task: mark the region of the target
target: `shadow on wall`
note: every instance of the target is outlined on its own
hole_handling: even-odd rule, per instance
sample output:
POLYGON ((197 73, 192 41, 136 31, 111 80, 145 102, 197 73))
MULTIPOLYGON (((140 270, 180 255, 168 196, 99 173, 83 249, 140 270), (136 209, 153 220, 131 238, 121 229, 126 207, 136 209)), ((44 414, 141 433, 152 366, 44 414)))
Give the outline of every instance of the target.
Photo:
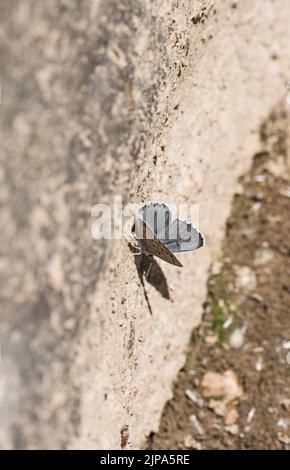
POLYGON ((134 258, 137 272, 144 291, 144 295, 151 315, 153 315, 152 309, 149 300, 146 290, 145 283, 146 281, 150 284, 161 294, 163 298, 170 300, 170 295, 168 285, 162 269, 154 258, 150 256, 146 256, 145 254, 136 255, 136 250, 135 252, 134 247, 130 246, 130 251, 135 254, 134 258))

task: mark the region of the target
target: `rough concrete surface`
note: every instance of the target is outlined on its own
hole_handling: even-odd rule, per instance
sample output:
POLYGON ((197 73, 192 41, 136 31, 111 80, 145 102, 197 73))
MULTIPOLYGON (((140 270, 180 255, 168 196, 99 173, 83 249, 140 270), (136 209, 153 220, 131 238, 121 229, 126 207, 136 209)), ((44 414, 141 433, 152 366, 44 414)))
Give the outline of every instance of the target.
POLYGON ((289 31, 290 3, 284 0, 202 1, 176 0, 69 0, 52 0, 48 2, 5 0, 0 5, 1 161, 1 308, 0 444, 2 448, 115 448, 138 448, 151 430, 157 430, 162 409, 171 392, 172 383, 184 360, 186 347, 192 328, 199 323, 209 264, 217 257, 238 176, 249 167, 251 158, 257 146, 259 125, 274 104, 285 95, 290 63, 289 31), (124 201, 162 200, 168 202, 199 204, 200 224, 208 245, 197 253, 181 255, 185 267, 181 270, 160 261, 154 265, 153 283, 145 281, 125 240, 110 242, 93 241, 90 233, 91 207, 98 202, 112 202, 114 194, 122 194, 124 201))

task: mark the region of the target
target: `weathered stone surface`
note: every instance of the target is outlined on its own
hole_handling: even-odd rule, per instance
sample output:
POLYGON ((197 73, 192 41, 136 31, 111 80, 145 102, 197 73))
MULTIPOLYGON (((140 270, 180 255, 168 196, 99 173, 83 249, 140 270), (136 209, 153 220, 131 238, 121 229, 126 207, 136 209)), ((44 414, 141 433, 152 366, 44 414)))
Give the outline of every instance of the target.
POLYGON ((0 109, 1 133, 1 273, 1 379, 0 383, 1 417, 0 441, 3 448, 119 448, 126 433, 127 447, 139 447, 147 433, 157 429, 162 405, 170 397, 172 381, 182 364, 191 329, 199 323, 208 267, 217 255, 237 178, 247 168, 256 145, 258 126, 277 100, 285 96, 290 60, 288 19, 290 14, 290 4, 282 0, 228 1, 108 0, 58 1, 42 2, 1 1, 0 53, 2 101, 0 109), (90 234, 90 209, 96 202, 111 202, 115 194, 122 194, 125 201, 160 200, 171 202, 200 204, 200 225, 207 239, 207 247, 197 253, 180 256, 186 267, 180 270, 160 262, 155 268, 155 282, 150 284, 139 277, 134 259, 126 241, 104 242, 93 241, 90 234))

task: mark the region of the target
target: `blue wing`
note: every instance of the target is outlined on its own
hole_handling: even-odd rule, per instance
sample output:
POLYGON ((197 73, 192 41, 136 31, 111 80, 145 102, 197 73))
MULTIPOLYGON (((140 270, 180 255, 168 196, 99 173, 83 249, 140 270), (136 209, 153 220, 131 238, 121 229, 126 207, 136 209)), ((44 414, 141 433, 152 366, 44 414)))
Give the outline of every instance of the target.
POLYGON ((160 239, 160 237, 165 238, 169 231, 169 225, 170 227, 172 217, 170 208, 166 205, 162 203, 151 203, 143 205, 138 212, 138 216, 147 224, 155 235, 160 239))
POLYGON ((172 252, 177 252, 192 251, 197 249, 203 246, 205 242, 202 235, 193 225, 182 220, 176 219, 170 224, 168 236, 161 238, 157 235, 161 242, 172 252))

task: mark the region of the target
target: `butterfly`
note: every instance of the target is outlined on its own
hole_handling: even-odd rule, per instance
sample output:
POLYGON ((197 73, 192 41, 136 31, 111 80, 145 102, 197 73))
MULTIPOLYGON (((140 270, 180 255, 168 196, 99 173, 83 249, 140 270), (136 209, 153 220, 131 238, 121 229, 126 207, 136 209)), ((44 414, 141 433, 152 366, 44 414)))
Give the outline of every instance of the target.
POLYGON ((172 214, 169 206, 163 203, 149 203, 140 207, 135 218, 135 237, 138 241, 141 253, 151 256, 155 256, 175 266, 182 267, 182 265, 174 253, 196 250, 204 245, 205 241, 203 236, 192 224, 180 219, 172 220, 172 214))

